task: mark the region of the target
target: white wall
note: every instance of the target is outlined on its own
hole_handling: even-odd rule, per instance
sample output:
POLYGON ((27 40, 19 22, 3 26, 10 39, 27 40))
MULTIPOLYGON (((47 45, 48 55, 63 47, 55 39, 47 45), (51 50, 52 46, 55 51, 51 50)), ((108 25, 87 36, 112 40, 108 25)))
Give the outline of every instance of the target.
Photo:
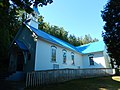
POLYGON ((98 52, 94 53, 91 54, 95 55, 93 57, 94 65, 90 65, 89 59, 89 55, 88 57, 89 54, 87 54, 83 55, 83 67, 81 68, 106 68, 106 64, 103 54, 103 52, 98 52))
POLYGON ((37 17, 32 16, 34 15, 28 14, 27 18, 30 19, 32 19, 28 22, 28 26, 29 25, 37 29, 38 29, 38 21, 37 17))
POLYGON ((66 49, 67 51, 67 60, 66 62, 68 63, 64 64, 63 63, 63 52, 62 50, 66 48, 64 48, 59 46, 45 41, 40 39, 38 39, 36 48, 36 52, 35 67, 35 71, 40 70, 44 70, 53 69, 53 64, 57 64, 59 65, 59 69, 66 68, 78 68, 78 66, 82 67, 82 56, 79 54, 75 52, 74 51, 75 58, 75 65, 72 65, 71 54, 71 52, 74 52, 71 50, 66 49), (51 61, 51 46, 56 46, 57 48, 56 59, 57 57, 56 62, 56 63, 51 61))

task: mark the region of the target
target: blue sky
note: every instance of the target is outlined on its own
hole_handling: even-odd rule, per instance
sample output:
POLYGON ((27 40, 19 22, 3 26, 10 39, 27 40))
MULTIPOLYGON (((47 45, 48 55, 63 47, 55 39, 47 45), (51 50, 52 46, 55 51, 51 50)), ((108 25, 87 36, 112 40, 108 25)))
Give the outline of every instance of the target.
POLYGON ((92 38, 96 38, 100 40, 102 40, 101 33, 102 33, 104 24, 101 17, 101 9, 102 11, 104 6, 107 2, 107 0, 53 0, 53 3, 46 6, 40 7, 39 10, 41 15, 44 16, 44 21, 50 23, 50 25, 56 25, 60 27, 62 27, 71 34, 73 34, 78 37, 83 36, 89 34, 90 34, 92 38))

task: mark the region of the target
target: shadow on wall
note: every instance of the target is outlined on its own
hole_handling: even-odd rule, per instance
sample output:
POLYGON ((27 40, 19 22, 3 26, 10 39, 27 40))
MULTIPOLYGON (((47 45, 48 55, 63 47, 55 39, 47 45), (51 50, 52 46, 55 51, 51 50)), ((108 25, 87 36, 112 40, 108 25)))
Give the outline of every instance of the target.
POLYGON ((106 68, 100 63, 98 63, 94 62, 95 69, 96 68, 106 68))
POLYGON ((105 67, 100 63, 98 63, 94 61, 94 64, 92 65, 91 66, 89 60, 88 62, 84 62, 84 66, 83 69, 86 68, 84 69, 95 68, 107 68, 105 67))

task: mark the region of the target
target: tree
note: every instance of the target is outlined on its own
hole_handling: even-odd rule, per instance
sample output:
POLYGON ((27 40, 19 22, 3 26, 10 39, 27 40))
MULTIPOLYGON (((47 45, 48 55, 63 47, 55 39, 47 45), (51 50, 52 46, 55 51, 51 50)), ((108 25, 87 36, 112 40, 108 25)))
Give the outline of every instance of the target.
POLYGON ((49 4, 47 3, 52 3, 52 0, 0 0, 0 60, 2 59, 4 61, 7 59, 8 51, 10 43, 14 37, 16 33, 17 32, 20 25, 21 24, 22 24, 23 17, 21 20, 19 17, 20 13, 18 12, 22 11, 26 11, 27 13, 31 13, 34 11, 29 7, 32 5, 34 5, 36 8, 38 5, 42 7, 43 6, 49 4))
MULTIPOLYGON (((19 7, 19 8, 24 10, 29 13, 33 12, 32 11, 32 9, 30 7, 33 3, 36 8, 38 5, 42 7, 43 6, 48 4, 49 3, 50 4, 54 1, 52 0, 11 0, 14 6, 15 7, 19 7)), ((8 1, 10 0, 6 0, 8 1)), ((5 0, 3 0, 3 1, 4 1, 5 0)))
POLYGON ((104 28, 105 32, 103 32, 103 36, 105 44, 106 44, 108 53, 112 60, 112 64, 114 60, 119 67, 120 63, 120 0, 109 0, 109 1, 106 5, 103 11, 102 12, 102 18, 105 23, 104 28))
POLYGON ((69 43, 75 46, 79 46, 85 44, 87 44, 91 42, 95 42, 99 40, 95 38, 94 40, 89 34, 84 36, 85 37, 77 37, 74 35, 69 34, 71 35, 69 35, 67 31, 65 31, 63 27, 59 27, 55 25, 51 25, 48 23, 44 22, 44 17, 42 16, 40 16, 38 21, 40 22, 39 27, 39 29, 43 30, 43 31, 56 37, 69 43))
POLYGON ((88 43, 92 42, 92 38, 91 38, 90 34, 86 35, 85 34, 83 41, 84 44, 88 44, 88 43))

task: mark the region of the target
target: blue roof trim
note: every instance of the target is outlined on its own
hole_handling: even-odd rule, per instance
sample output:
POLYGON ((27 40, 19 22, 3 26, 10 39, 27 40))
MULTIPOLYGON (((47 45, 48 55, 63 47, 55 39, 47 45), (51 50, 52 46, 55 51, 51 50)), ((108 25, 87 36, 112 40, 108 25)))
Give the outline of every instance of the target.
POLYGON ((63 46, 70 49, 78 52, 78 49, 74 46, 68 43, 57 38, 51 35, 44 32, 33 27, 28 25, 25 26, 28 26, 29 29, 33 31, 33 32, 37 34, 37 36, 41 37, 42 38, 52 42, 63 46))
POLYGON ((28 49, 23 42, 19 41, 20 40, 15 40, 16 44, 18 45, 20 49, 28 51, 28 49))
POLYGON ((46 40, 57 44, 65 47, 80 53, 80 54, 84 54, 96 52, 103 51, 104 49, 105 44, 104 43, 103 41, 100 41, 87 44, 79 46, 76 47, 68 43, 53 36, 49 34, 45 33, 45 32, 35 28, 29 25, 26 25, 27 27, 35 33, 36 33, 37 36, 42 38, 46 40))
POLYGON ((84 54, 96 52, 103 51, 104 49, 105 44, 104 43, 103 41, 97 41, 99 42, 95 42, 83 45, 76 47, 79 51, 80 53, 84 54))

